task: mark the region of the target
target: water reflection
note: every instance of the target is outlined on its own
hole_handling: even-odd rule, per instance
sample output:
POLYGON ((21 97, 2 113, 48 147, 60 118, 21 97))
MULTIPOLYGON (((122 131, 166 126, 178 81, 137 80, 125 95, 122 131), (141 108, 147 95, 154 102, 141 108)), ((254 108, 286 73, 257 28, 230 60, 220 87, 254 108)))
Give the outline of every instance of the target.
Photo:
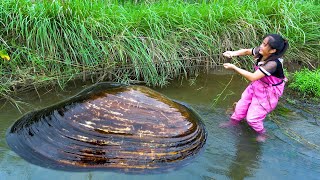
POLYGON ((255 136, 248 127, 243 124, 240 125, 241 129, 241 134, 236 140, 236 154, 230 166, 229 167, 229 171, 227 172, 227 176, 231 178, 229 179, 242 180, 246 178, 246 177, 250 177, 254 174, 256 169, 259 169, 259 165, 261 154, 261 144, 256 142, 254 138, 255 136))

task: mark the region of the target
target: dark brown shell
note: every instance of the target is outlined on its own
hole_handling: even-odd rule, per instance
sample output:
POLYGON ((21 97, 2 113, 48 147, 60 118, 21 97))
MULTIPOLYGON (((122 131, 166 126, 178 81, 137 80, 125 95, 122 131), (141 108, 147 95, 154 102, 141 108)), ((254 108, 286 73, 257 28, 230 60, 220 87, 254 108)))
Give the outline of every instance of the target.
POLYGON ((173 101, 162 95, 146 87, 140 86, 124 86, 119 84, 101 83, 87 89, 68 100, 47 108, 29 113, 19 119, 9 130, 7 134, 7 142, 13 151, 31 163, 50 168, 73 171, 105 169, 118 169, 127 172, 140 172, 146 170, 165 170, 177 168, 199 152, 206 140, 206 135, 204 127, 196 113, 192 110, 183 105, 173 101))

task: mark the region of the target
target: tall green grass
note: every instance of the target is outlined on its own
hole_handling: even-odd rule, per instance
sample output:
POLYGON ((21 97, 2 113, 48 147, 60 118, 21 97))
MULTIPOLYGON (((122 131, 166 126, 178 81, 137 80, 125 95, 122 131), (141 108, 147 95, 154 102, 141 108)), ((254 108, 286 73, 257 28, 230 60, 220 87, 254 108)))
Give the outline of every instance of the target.
MULTIPOLYGON (((319 63, 320 15, 320 7, 317 1, 278 0, 274 1, 264 0, 257 1, 249 0, 232 0, 194 1, 172 0, 126 1, 104 0, 44 0, 40 1, 22 0, 1 0, 0 5, 0 49, 6 50, 11 57, 11 61, 1 61, 0 66, 1 83, 0 92, 6 94, 16 90, 25 90, 50 84, 57 84, 63 87, 69 80, 81 78, 85 80, 92 79, 93 82, 107 80, 129 83, 137 81, 143 81, 149 85, 158 86, 164 85, 171 79, 183 75, 187 76, 206 67, 220 65, 225 61, 220 54, 224 51, 247 47, 254 47, 259 45, 264 35, 270 33, 279 33, 288 38, 291 46, 285 59, 292 62, 298 61, 308 65, 319 63)), ((244 61, 244 66, 251 63, 244 61)))
POLYGON ((305 96, 312 97, 320 98, 320 69, 315 70, 303 69, 303 70, 293 73, 293 80, 289 85, 289 87, 299 92, 305 96))

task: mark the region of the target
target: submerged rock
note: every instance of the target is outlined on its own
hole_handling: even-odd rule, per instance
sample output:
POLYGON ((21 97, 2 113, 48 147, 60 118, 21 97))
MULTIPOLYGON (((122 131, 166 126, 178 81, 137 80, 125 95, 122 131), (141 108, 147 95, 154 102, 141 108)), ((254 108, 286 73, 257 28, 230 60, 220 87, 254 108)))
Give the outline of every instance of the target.
POLYGON ((127 172, 161 171, 177 168, 184 164, 201 150, 206 140, 206 135, 204 126, 199 117, 194 111, 179 103, 175 102, 160 94, 146 87, 140 86, 129 86, 107 83, 101 83, 85 90, 71 98, 56 105, 26 114, 14 123, 7 133, 7 142, 11 149, 27 161, 40 166, 56 169, 71 171, 94 170, 121 170, 127 172))

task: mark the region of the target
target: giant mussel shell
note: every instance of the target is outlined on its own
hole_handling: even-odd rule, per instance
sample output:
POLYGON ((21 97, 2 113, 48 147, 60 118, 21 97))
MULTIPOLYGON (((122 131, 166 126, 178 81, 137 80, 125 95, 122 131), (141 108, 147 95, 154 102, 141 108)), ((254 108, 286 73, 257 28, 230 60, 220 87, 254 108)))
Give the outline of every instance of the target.
POLYGON ((47 108, 31 112, 18 119, 7 132, 7 142, 11 149, 27 161, 37 165, 49 168, 72 171, 95 170, 118 170, 126 172, 164 171, 176 168, 185 164, 201 150, 205 143, 206 137, 204 126, 199 117, 193 110, 177 102, 171 100, 155 91, 143 86, 127 86, 119 84, 101 83, 88 88, 71 98, 55 105, 47 108))

